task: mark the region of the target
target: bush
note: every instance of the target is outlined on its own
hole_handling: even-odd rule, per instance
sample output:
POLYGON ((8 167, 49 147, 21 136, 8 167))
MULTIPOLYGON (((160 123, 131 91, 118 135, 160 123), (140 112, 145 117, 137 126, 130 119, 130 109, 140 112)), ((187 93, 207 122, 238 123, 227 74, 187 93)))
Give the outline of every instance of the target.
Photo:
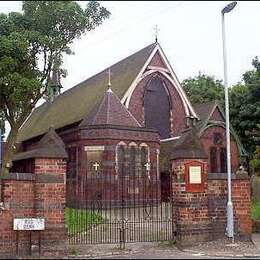
POLYGON ((252 201, 251 212, 251 216, 253 220, 260 220, 260 201, 254 201, 253 203, 252 201))

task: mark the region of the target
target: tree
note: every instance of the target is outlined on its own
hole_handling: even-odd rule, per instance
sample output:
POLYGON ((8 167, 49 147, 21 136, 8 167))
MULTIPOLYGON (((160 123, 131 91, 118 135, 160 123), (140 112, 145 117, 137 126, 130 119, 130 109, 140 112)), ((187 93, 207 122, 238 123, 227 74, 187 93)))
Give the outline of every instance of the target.
POLYGON ((230 117, 232 125, 234 126, 241 139, 242 142, 249 153, 250 157, 252 156, 257 144, 259 145, 259 129, 257 125, 260 121, 260 63, 257 57, 255 57, 252 62, 254 69, 247 72, 243 74, 243 82, 233 86, 230 92, 230 117))
POLYGON ((79 39, 85 32, 92 30, 101 24, 105 19, 109 17, 110 13, 96 1, 89 1, 85 9, 81 8, 79 4, 74 1, 23 1, 22 12, 14 12, 7 14, 0 13, 0 109, 10 124, 11 129, 7 139, 8 145, 8 151, 5 153, 2 171, 7 172, 8 164, 11 160, 14 150, 14 145, 16 142, 18 130, 29 115, 39 100, 47 94, 50 75, 53 68, 56 64, 62 65, 63 55, 72 53, 70 46, 75 39, 79 39))
POLYGON ((216 80, 214 76, 210 76, 203 74, 199 73, 199 75, 193 78, 191 77, 187 79, 183 80, 182 85, 191 102, 194 103, 202 103, 215 100, 219 100, 222 105, 224 101, 224 88, 222 84, 222 81, 217 79, 216 80))
POLYGON ((3 111, 0 110, 0 125, 1 133, 0 138, 2 138, 2 139, 0 139, 1 141, 3 139, 5 133, 5 120, 3 111))

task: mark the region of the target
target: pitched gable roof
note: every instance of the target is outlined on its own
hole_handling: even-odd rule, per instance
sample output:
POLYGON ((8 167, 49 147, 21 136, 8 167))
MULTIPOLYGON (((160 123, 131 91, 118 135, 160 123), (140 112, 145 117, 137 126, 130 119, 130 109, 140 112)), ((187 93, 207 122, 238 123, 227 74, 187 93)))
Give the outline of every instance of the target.
POLYGON ((98 106, 94 108, 94 111, 81 122, 80 126, 95 125, 105 125, 124 126, 137 127, 141 127, 141 126, 138 122, 133 116, 126 108, 121 102, 119 98, 115 95, 111 89, 110 89, 108 90, 107 90, 102 100, 98 106))
POLYGON ((41 139, 37 144, 34 149, 24 152, 19 153, 14 156, 13 161, 17 161, 32 158, 64 158, 64 159, 68 157, 67 153, 65 149, 65 145, 62 140, 58 135, 53 128, 50 128, 49 130, 41 139))
MULTIPOLYGON (((60 95, 51 103, 47 102, 35 109, 21 128, 18 134, 18 142, 20 142, 43 134, 48 131, 49 126, 52 125, 57 129, 80 121, 88 115, 99 102, 100 102, 103 96, 99 93, 103 93, 107 87, 107 68, 101 72, 80 83, 74 87, 64 92, 60 95)), ((142 68, 156 46, 156 42, 139 51, 115 64, 110 67, 111 73, 111 79, 113 86, 113 90, 117 96, 121 99, 142 68)))
MULTIPOLYGON (((220 114, 223 118, 223 121, 217 123, 222 126, 225 127, 225 116, 224 112, 221 107, 218 103, 218 101, 212 101, 208 102, 199 104, 193 104, 193 107, 200 117, 201 121, 198 122, 196 126, 199 132, 200 136, 204 131, 209 123, 215 122, 216 125, 215 119, 211 121, 211 118, 215 110, 218 109, 220 114)), ((239 152, 241 156, 246 156, 248 155, 240 140, 231 124, 230 127, 230 131, 232 135, 236 141, 238 146, 239 152)))
POLYGON ((193 104, 193 107, 199 116, 202 122, 208 119, 210 115, 213 111, 213 110, 217 104, 217 102, 215 101, 211 101, 209 102, 201 103, 197 103, 193 104))
POLYGON ((176 142, 174 146, 174 148, 171 154, 171 159, 184 158, 188 159, 193 158, 198 158, 196 159, 203 158, 207 158, 207 156, 202 144, 199 138, 198 133, 195 127, 188 131, 183 134, 176 142))
POLYGON ((179 138, 178 138, 163 142, 161 142, 160 155, 160 171, 166 171, 171 168, 171 160, 174 159, 181 159, 179 158, 188 159, 206 159, 207 155, 201 142, 199 138, 198 131, 195 127, 192 127, 192 128, 183 133, 183 135, 179 138))

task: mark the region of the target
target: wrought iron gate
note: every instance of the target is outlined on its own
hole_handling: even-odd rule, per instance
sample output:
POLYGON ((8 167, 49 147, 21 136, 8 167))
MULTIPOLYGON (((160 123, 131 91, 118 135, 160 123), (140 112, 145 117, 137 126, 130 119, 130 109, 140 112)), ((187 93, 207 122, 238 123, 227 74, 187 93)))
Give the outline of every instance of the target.
POLYGON ((67 184, 67 205, 65 217, 68 232, 69 242, 73 244, 125 243, 132 242, 164 241, 173 239, 174 229, 172 201, 172 192, 168 192, 169 197, 162 200, 161 191, 161 183, 160 176, 139 175, 131 176, 122 176, 107 174, 100 172, 86 176, 84 179, 68 179, 67 184))

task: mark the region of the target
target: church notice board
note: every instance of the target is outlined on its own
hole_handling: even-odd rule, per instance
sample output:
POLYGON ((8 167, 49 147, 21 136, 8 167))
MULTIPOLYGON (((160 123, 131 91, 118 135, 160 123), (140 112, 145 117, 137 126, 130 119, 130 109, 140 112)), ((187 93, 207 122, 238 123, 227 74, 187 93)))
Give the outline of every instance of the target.
POLYGON ((204 170, 204 163, 203 163, 199 161, 191 161, 193 162, 186 163, 185 166, 185 173, 186 191, 189 192, 204 192, 205 187, 204 182, 205 182, 204 175, 205 175, 204 170))

